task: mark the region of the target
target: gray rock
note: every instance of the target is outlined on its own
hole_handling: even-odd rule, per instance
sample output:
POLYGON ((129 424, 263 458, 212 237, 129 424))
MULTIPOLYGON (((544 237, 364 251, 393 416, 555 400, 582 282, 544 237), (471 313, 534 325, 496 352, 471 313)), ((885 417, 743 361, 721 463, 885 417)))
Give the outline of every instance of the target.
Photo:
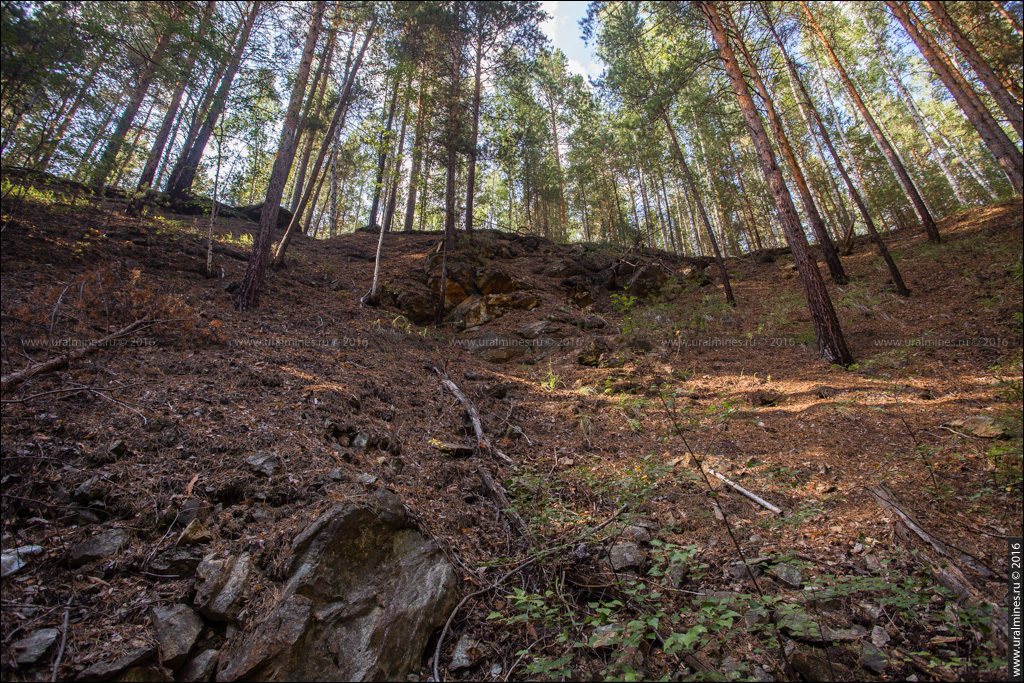
POLYGON ((59 637, 60 633, 57 629, 47 628, 34 631, 26 637, 12 643, 15 660, 19 665, 33 665, 43 658, 54 645, 59 637))
POLYGON ((399 296, 397 301, 400 311, 412 322, 419 325, 423 325, 430 324, 434 319, 436 312, 437 302, 436 298, 427 294, 406 292, 399 296))
POLYGON ((110 455, 116 458, 123 456, 128 452, 127 444, 122 439, 117 439, 110 444, 107 451, 110 455))
POLYGON ((764 609, 754 608, 746 611, 743 615, 743 622, 745 627, 749 630, 768 622, 768 614, 764 609))
POLYGON ((194 603, 201 613, 213 620, 228 622, 234 621, 241 609, 244 598, 244 593, 251 569, 251 557, 247 552, 237 557, 223 554, 212 553, 204 557, 197 570, 197 590, 194 603))
POLYGON ((613 545, 609 552, 609 562, 613 571, 621 571, 629 569, 642 569, 646 564, 647 558, 643 551, 637 543, 633 542, 620 542, 613 545))
POLYGON ((185 526, 197 519, 205 523, 211 517, 212 508, 209 503, 196 498, 190 498, 183 503, 179 509, 178 514, 178 523, 185 526))
POLYGON ((882 648, 886 646, 891 638, 887 631, 882 626, 876 626, 872 628, 871 639, 871 643, 878 648, 882 648))
POLYGON ((549 321, 545 320, 538 320, 522 326, 516 330, 516 335, 517 334, 525 339, 536 339, 541 336, 550 325, 549 321))
POLYGON ((613 623, 600 626, 594 629, 589 642, 590 646, 596 651, 606 653, 614 649, 615 645, 619 642, 619 638, 621 625, 613 623))
POLYGON ((484 360, 495 364, 507 363, 520 357, 526 353, 527 347, 517 339, 504 337, 492 332, 488 332, 470 341, 472 354, 484 360))
POLYGON ((213 535, 199 519, 193 519, 185 528, 180 535, 176 543, 177 546, 181 546, 204 543, 207 543, 213 539, 213 535))
POLYGON ((154 557, 148 567, 150 572, 164 576, 175 578, 183 578, 192 574, 196 569, 202 559, 201 551, 189 548, 177 547, 163 552, 154 557))
POLYGON ((148 646, 133 650, 124 656, 112 662, 99 662, 88 667, 77 676, 76 681, 83 683, 93 683, 99 681, 108 681, 119 677, 129 670, 147 663, 156 655, 156 647, 148 646))
POLYGON ((362 473, 356 476, 356 481, 361 484, 369 486, 374 484, 378 481, 378 477, 374 475, 367 473, 362 473))
POLYGON ((366 431, 359 431, 352 441, 352 447, 365 452, 370 447, 371 437, 370 433, 366 431))
POLYGON ((253 472, 270 477, 274 476, 279 471, 280 465, 280 460, 275 453, 267 452, 261 452, 247 458, 246 463, 253 472))
POLYGON ((948 422, 948 426, 966 431, 975 436, 983 438, 1000 438, 1006 435, 1005 431, 1001 426, 997 424, 994 418, 989 416, 969 416, 969 417, 948 422))
POLYGON ((467 635, 463 634, 458 640, 454 651, 452 660, 448 667, 450 671, 456 671, 471 668, 482 658, 484 653, 480 647, 480 643, 467 635))
POLYGON ((189 659, 181 669, 175 674, 175 681, 188 682, 204 683, 213 679, 219 657, 219 650, 206 649, 199 652, 189 659))
POLYGON ((173 669, 184 663, 204 626, 203 621, 195 611, 186 605, 180 604, 167 608, 154 608, 151 612, 150 618, 154 631, 162 664, 173 669))
POLYGON ((70 552, 69 560, 72 566, 80 566, 112 556, 121 550, 128 540, 128 533, 120 529, 113 529, 96 535, 91 538, 76 545, 70 552))
POLYGON ((87 503, 102 499, 106 493, 106 487, 99 476, 94 476, 77 486, 72 493, 72 499, 77 502, 82 503, 87 503))
POLYGON ((846 680, 850 673, 848 668, 837 662, 831 662, 826 659, 799 651, 792 654, 791 663, 794 669, 808 681, 821 681, 846 680))
POLYGON ((4 551, 0 557, 0 577, 6 577, 15 573, 28 564, 28 557, 35 555, 40 555, 43 551, 42 547, 37 545, 20 546, 15 550, 4 551))
POLYGON ((405 527, 404 517, 383 514, 369 507, 337 505, 312 523, 294 542, 285 570, 291 577, 277 604, 251 634, 233 640, 223 652, 218 681, 246 679, 275 680, 401 680, 419 664, 430 635, 443 624, 457 600, 455 573, 436 545, 417 530, 405 527))
POLYGON ((782 583, 793 588, 800 588, 802 584, 802 573, 796 568, 786 564, 775 565, 768 570, 768 573, 782 583))
POLYGON ((871 643, 865 641, 861 646, 861 653, 859 659, 860 665, 878 675, 883 673, 888 663, 888 659, 883 651, 871 643))
POLYGON ((751 563, 746 564, 742 563, 736 563, 731 566, 729 571, 732 578, 742 581, 750 580, 752 574, 754 579, 758 578, 762 573, 759 567, 755 566, 751 563))

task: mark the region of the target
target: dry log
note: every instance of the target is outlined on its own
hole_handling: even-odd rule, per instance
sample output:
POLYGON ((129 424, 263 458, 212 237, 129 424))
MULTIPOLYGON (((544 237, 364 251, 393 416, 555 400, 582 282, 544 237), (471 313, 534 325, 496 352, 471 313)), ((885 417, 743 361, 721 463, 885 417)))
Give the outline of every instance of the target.
POLYGON ((784 512, 776 506, 768 502, 737 484, 711 468, 707 468, 708 472, 719 479, 726 484, 749 499, 774 513, 781 516, 784 512))
POLYGON ((464 406, 472 424, 476 436, 478 448, 493 455, 507 464, 514 465, 514 461, 492 445, 484 432, 480 418, 476 409, 455 383, 446 374, 434 366, 433 371, 440 377, 441 381, 464 406))
POLYGON ((67 353, 44 362, 32 365, 19 371, 10 373, 0 379, 0 393, 5 392, 37 374, 53 371, 76 359, 80 358, 97 349, 102 347, 119 338, 130 334, 148 325, 156 324, 161 321, 153 322, 147 318, 137 320, 129 325, 101 339, 92 342, 88 345, 71 351, 67 353))

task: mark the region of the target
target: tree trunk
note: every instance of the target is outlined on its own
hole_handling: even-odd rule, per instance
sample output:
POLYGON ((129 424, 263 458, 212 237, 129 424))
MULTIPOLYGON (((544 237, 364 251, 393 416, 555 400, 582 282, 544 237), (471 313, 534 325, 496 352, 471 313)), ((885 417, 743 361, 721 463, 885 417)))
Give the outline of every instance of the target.
MULTIPOLYGON (((476 174, 476 167, 478 151, 479 120, 480 116, 483 48, 483 26, 478 28, 474 76, 474 87, 472 105, 472 122, 468 166, 465 227, 471 241, 473 240, 474 205, 476 174)), ((477 20, 483 22, 482 18, 477 20)))
POLYGON ((876 228, 864 199, 846 170, 823 121, 801 80, 792 59, 787 55, 783 43, 776 38, 778 44, 783 53, 795 91, 799 90, 798 102, 801 108, 806 110, 816 123, 822 141, 832 158, 851 195, 866 225, 869 234, 886 264, 898 294, 906 297, 910 293, 896 265, 876 228))
POLYGON ((667 113, 663 111, 662 118, 670 135, 673 150, 683 174, 685 182, 689 186, 691 194, 707 233, 724 287, 727 303, 735 306, 735 299, 731 287, 729 276, 719 246, 699 192, 694 178, 667 113))
POLYGON ((967 200, 958 181, 946 163, 940 151, 936 146, 929 133, 923 118, 916 105, 911 94, 890 64, 887 57, 883 55, 881 59, 882 67, 894 84, 899 97, 903 100, 911 114, 916 126, 925 140, 929 149, 947 180, 961 206, 967 204, 967 200))
POLYGON ((412 152, 412 161, 408 184, 408 194, 403 231, 411 232, 413 228, 419 179, 423 159, 426 112, 426 80, 422 65, 421 66, 419 93, 417 104, 417 119, 412 152))
POLYGON ((397 105, 401 83, 400 73, 396 68, 394 90, 387 107, 386 124, 379 141, 380 147, 378 158, 374 193, 367 225, 371 227, 379 227, 377 222, 386 169, 386 164, 390 149, 394 116, 397 105))
MULTIPOLYGON (((290 204, 290 211, 294 213, 300 201, 309 161, 316 135, 316 131, 307 127, 310 116, 318 119, 322 111, 336 40, 336 32, 331 30, 330 37, 319 62, 313 78, 314 88, 309 97, 299 125, 298 135, 300 140, 305 136, 299 167, 293 182, 290 204)), ((356 31, 353 32, 349 58, 355 41, 356 31)))
POLYGON ((868 109, 846 70, 842 65, 824 33, 813 17, 805 0, 800 0, 811 27, 818 36, 847 89, 851 99, 865 121, 877 144, 889 163, 905 193, 913 206, 931 242, 939 242, 940 238, 937 226, 920 193, 896 154, 895 150, 868 109))
POLYGON ((781 118, 775 108, 774 100, 761 76, 759 69, 749 52, 741 33, 736 25, 726 3, 723 7, 723 14, 726 22, 732 26, 736 37, 735 41, 748 66, 755 88, 761 97, 780 152, 784 158, 798 190, 804 210, 830 273, 831 280, 838 285, 845 285, 848 280, 837 252, 814 200, 809 186, 788 138, 781 118))
MULTIPOLYGON (((377 17, 375 13, 369 26, 363 43, 349 73, 340 95, 337 108, 330 124, 326 132, 311 173, 313 177, 318 176, 328 152, 331 148, 336 132, 343 123, 348 110, 349 101, 355 77, 358 72, 367 49, 377 24, 377 17)), ((275 253, 273 263, 276 268, 284 264, 284 255, 294 232, 300 224, 301 218, 312 194, 312 187, 305 190, 299 204, 275 253)))
POLYGON ((1018 139, 1024 139, 1024 115, 1020 105, 1008 91, 992 68, 948 13, 942 3, 935 0, 925 0, 924 3, 954 44, 967 59, 1017 133, 1018 139))
POLYGON ((411 100, 411 92, 408 92, 406 98, 400 131, 397 151, 394 166, 394 170, 391 176, 390 189, 386 205, 382 228, 384 232, 390 232, 395 212, 400 182, 401 168, 403 162, 405 141, 411 100))
POLYGON ((912 10, 893 0, 886 0, 887 5, 913 40, 931 67, 944 83, 987 147, 1002 167, 1017 194, 1024 192, 1024 160, 1020 151, 1010 140, 958 69, 946 59, 912 10))
POLYGON ((1005 7, 1003 3, 999 0, 992 0, 992 3, 998 11, 1010 24, 1015 32, 1022 37, 1024 37, 1024 29, 1021 24, 1005 7))
POLYGON ((777 163, 769 139, 741 71, 714 2, 702 2, 701 7, 706 17, 746 124, 781 218, 784 231, 802 281, 818 344, 819 355, 829 363, 847 365, 853 364, 853 358, 846 346, 840 325, 817 265, 810 257, 808 245, 794 204, 777 163))
POLYGON ((136 193, 126 208, 126 214, 130 216, 139 216, 145 204, 145 194, 151 186, 172 128, 177 117, 183 95, 190 79, 198 54, 196 44, 204 36, 216 5, 216 0, 208 0, 197 31, 190 43, 186 62, 180 73, 179 78, 168 104, 166 111, 144 167, 137 184, 136 193))
POLYGON ((101 155, 89 183, 101 197, 106 181, 113 169, 122 146, 153 80, 156 75, 158 66, 174 33, 168 28, 163 32, 140 75, 129 100, 108 143, 101 155))
POLYGON ((317 0, 312 18, 284 120, 276 157, 271 173, 260 219, 259 228, 247 269, 235 301, 235 308, 241 312, 253 309, 257 305, 270 251, 285 184, 295 156, 298 140, 296 135, 303 96, 307 85, 311 65, 327 0, 317 0))
POLYGON ((460 121, 459 112, 460 106, 459 89, 462 76, 462 67, 463 45, 461 41, 462 33, 462 8, 457 2, 454 7, 455 21, 451 36, 451 67, 448 86, 444 144, 446 149, 445 208, 443 251, 438 303, 434 323, 438 325, 443 321, 445 311, 448 261, 449 255, 454 246, 454 235, 457 218, 456 195, 458 142, 460 135, 460 121))
POLYGON ((176 178, 172 175, 172 183, 167 190, 173 200, 178 199, 190 190, 207 144, 217 122, 226 107, 233 81, 241 63, 244 49, 248 43, 255 22, 261 6, 261 0, 253 0, 242 28, 242 32, 228 66, 206 117, 196 136, 195 140, 182 164, 176 178))
POLYGON ((95 81, 100 66, 98 62, 83 84, 70 108, 64 116, 56 130, 45 147, 45 152, 36 167, 42 171, 46 171, 60 143, 63 139, 78 110, 95 81))
POLYGON ((749 221, 754 234, 756 249, 760 251, 764 249, 757 227, 754 216, 745 187, 739 165, 737 162, 731 142, 728 147, 732 164, 737 180, 740 193, 743 199, 749 221))
POLYGON ((167 191, 177 183, 188 157, 189 153, 204 122, 207 114, 212 106, 217 92, 228 66, 228 62, 224 61, 217 65, 204 91, 202 98, 197 104, 192 114, 190 123, 176 161, 172 167, 166 186, 167 191))

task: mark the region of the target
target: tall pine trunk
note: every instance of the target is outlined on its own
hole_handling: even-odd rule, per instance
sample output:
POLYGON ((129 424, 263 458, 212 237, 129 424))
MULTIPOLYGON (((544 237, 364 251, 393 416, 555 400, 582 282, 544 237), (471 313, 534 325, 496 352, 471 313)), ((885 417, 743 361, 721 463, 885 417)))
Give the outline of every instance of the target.
POLYGON ((477 157, 478 153, 479 120, 480 116, 481 100, 483 45, 483 29, 479 26, 477 39, 474 75, 474 87, 472 105, 472 118, 468 165, 465 228, 471 241, 473 238, 474 208, 477 157))
POLYGON ((243 25, 241 35, 236 44, 234 52, 204 121, 197 134, 194 142, 181 162, 180 171, 172 176, 172 182, 168 190, 172 200, 181 199, 191 188, 200 162, 219 118, 226 108, 233 81, 241 65, 244 49, 247 45, 261 5, 261 0, 253 0, 243 25))
POLYGON ((695 205, 706 230, 724 288, 727 302, 731 305, 736 305, 727 269, 712 226, 694 178, 667 113, 663 111, 662 118, 670 135, 672 147, 686 183, 689 187, 695 205))
POLYGON ((870 112, 845 68, 843 66, 821 28, 813 17, 805 0, 801 0, 801 4, 806 14, 810 26, 818 36, 845 86, 855 106, 864 119, 876 142, 888 162, 904 192, 911 203, 927 234, 930 241, 939 242, 940 238, 937 226, 920 193, 897 154, 895 150, 870 112))
POLYGON ((426 80, 423 75, 421 66, 420 84, 417 105, 417 120, 414 136, 411 165, 408 184, 408 197, 406 207, 403 232, 412 232, 413 226, 420 173, 422 166, 424 143, 426 112, 426 80))
POLYGON ((925 0, 924 4, 963 55, 990 92, 998 105, 1016 132, 1018 139, 1024 139, 1024 115, 1020 105, 1007 89, 992 68, 946 10, 943 3, 932 0, 925 0))
POLYGON ((259 224, 259 229, 242 283, 235 301, 235 308, 243 313, 256 307, 268 262, 273 235, 276 225, 285 184, 295 156, 298 140, 296 135, 303 96, 307 85, 311 65, 322 23, 326 0, 318 0, 315 6, 284 120, 277 153, 270 177, 259 224))
POLYGON ((1024 192, 1024 160, 1020 151, 1010 140, 961 73, 942 53, 918 18, 911 9, 894 0, 885 0, 888 6, 915 43, 931 67, 943 82, 983 141, 1003 169, 1017 194, 1024 192))
POLYGON ((756 106, 744 79, 737 59, 728 39, 725 27, 714 2, 701 2, 701 8, 705 15, 752 140, 764 174, 773 195, 788 242, 803 285, 817 340, 819 355, 829 363, 847 365, 853 364, 853 358, 846 345, 840 325, 817 265, 810 256, 808 244, 794 204, 776 159, 756 106))
POLYGON ((136 195, 128 204, 126 214, 130 216, 140 215, 145 202, 145 194, 152 184, 172 128, 177 117, 183 95, 191 78, 193 69, 198 57, 197 44, 204 36, 216 5, 216 0, 208 0, 195 35, 190 42, 186 62, 181 70, 178 81, 169 101, 168 106, 137 184, 136 195))
MULTIPOLYGON (((355 77, 358 72, 377 25, 377 16, 374 14, 357 57, 349 72, 339 98, 338 104, 331 122, 325 134, 317 157, 311 172, 311 178, 319 175, 325 159, 333 144, 333 140, 339 128, 343 126, 348 110, 355 77)), ((310 200, 313 190, 312 186, 306 188, 298 205, 274 255, 273 263, 276 268, 284 265, 284 256, 292 236, 301 223, 301 218, 310 200)))
POLYGON ((816 123, 822 141, 829 152, 855 203, 867 228, 869 235, 886 264, 898 294, 907 297, 910 293, 881 236, 877 230, 865 200, 846 170, 823 121, 800 78, 793 61, 786 52, 783 43, 776 37, 777 43, 782 51, 795 91, 799 91, 798 103, 816 123))
POLYGON ((756 90, 759 94, 763 103, 780 152, 785 160, 798 191, 806 215, 828 268, 832 281, 840 285, 846 284, 848 280, 837 252, 816 204, 809 186, 785 130, 782 120, 775 107, 774 100, 761 76, 759 68, 750 54, 740 31, 732 17, 726 3, 723 7, 723 14, 727 24, 732 25, 736 43, 746 62, 756 90))
POLYGON ((160 63, 173 35, 168 26, 161 35, 153 51, 147 58, 147 62, 140 74, 116 127, 103 152, 89 182, 97 194, 101 195, 109 175, 113 170, 118 156, 152 82, 155 78, 160 63))

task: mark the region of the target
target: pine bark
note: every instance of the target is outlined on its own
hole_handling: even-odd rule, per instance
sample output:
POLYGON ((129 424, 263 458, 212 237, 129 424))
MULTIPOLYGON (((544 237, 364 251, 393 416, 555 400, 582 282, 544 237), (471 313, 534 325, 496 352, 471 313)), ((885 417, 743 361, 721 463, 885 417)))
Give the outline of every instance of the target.
POLYGON ((837 71, 858 111, 864 119, 878 146, 886 158, 898 181, 912 205, 927 234, 930 241, 939 242, 940 238, 937 226, 920 193, 897 154, 861 97, 849 74, 843 66, 821 28, 813 17, 805 0, 801 0, 801 4, 809 21, 809 25, 818 36, 837 71))
POLYGON ((130 98, 122 114, 114 131, 102 153, 89 183, 98 195, 102 195, 105 184, 115 165, 118 156, 152 82, 155 78, 158 67, 173 35, 169 28, 162 33, 153 51, 148 57, 146 65, 142 70, 134 87, 130 98))
POLYGON ((179 199, 189 191, 193 183, 198 167, 217 122, 226 107, 234 78, 240 67, 244 50, 247 45, 261 5, 261 0, 253 0, 243 25, 241 35, 235 46, 235 50, 205 118, 190 149, 180 162, 180 171, 176 174, 172 174, 172 182, 167 191, 173 200, 179 199))
POLYGON ((208 0, 195 35, 190 42, 186 62, 182 69, 146 162, 137 184, 136 195, 128 205, 125 213, 130 216, 136 216, 140 214, 145 202, 144 194, 151 186, 180 107, 181 101, 198 57, 197 42, 203 38, 215 8, 216 0, 208 0))
POLYGON ((417 119, 412 152, 412 162, 410 170, 408 185, 408 196, 406 207, 403 232, 412 232, 416 206, 416 202, 425 143, 426 99, 426 80, 421 71, 417 109, 417 119))
POLYGON ((948 13, 942 3, 935 0, 925 0, 925 5, 952 41, 968 61, 971 66, 990 92, 998 105, 1016 132, 1018 139, 1024 139, 1024 115, 1020 105, 1003 84, 998 76, 967 36, 963 33, 955 20, 948 13))
POLYGON ((708 236, 726 295, 726 301, 731 305, 735 305, 735 300, 726 266, 709 218, 699 192, 694 178, 667 113, 663 112, 662 117, 670 135, 672 147, 686 183, 690 187, 690 192, 708 236))
POLYGON ((783 122, 775 107, 774 100, 761 76, 759 68, 750 54, 741 33, 736 25, 727 4, 722 6, 722 13, 727 23, 733 27, 736 43, 746 62, 755 88, 762 100, 780 152, 785 160, 798 191, 806 215, 828 268, 832 281, 840 285, 846 284, 848 280, 835 246, 822 218, 784 127, 783 122))
POLYGON ((823 120, 808 93, 791 58, 786 54, 785 49, 779 41, 794 87, 799 91, 798 101, 801 107, 807 111, 816 123, 822 141, 832 158, 851 195, 866 225, 869 235, 886 264, 898 294, 908 296, 910 292, 905 283, 881 236, 877 230, 865 200, 847 171, 833 143, 823 120))
POLYGON ((1020 151, 1010 140, 961 73, 941 52, 919 19, 910 8, 895 0, 885 0, 888 6, 915 43, 933 70, 950 92, 987 147, 1003 169, 1017 194, 1024 192, 1024 160, 1020 151))
MULTIPOLYGON (((349 72, 344 86, 340 95, 338 104, 331 122, 325 134, 311 173, 312 178, 318 176, 328 153, 332 147, 334 138, 340 126, 344 126, 344 120, 349 108, 351 94, 355 78, 360 68, 368 46, 376 29, 378 19, 375 13, 372 19, 359 52, 349 72)), ((276 268, 284 265, 284 256, 292 236, 301 223, 301 218, 308 204, 312 194, 312 188, 308 187, 304 192, 299 204, 295 211, 282 239, 274 255, 273 263, 276 268)))
POLYGON ((479 27, 478 32, 474 72, 474 86, 472 104, 472 112, 471 135, 468 164, 465 227, 470 239, 473 240, 474 206, 476 175, 476 168, 478 152, 479 123, 481 104, 483 45, 483 28, 479 27))
POLYGON ((284 189, 295 155, 298 141, 297 130, 302 100, 307 84, 311 65, 322 23, 326 0, 317 0, 310 25, 283 123, 278 148, 260 218, 259 229, 245 275, 242 281, 235 303, 235 309, 241 312, 251 310, 257 306, 261 288, 268 263, 273 235, 276 225, 284 189))
POLYGON ((728 39, 725 27, 714 2, 702 2, 701 7, 708 23, 755 148, 758 158, 776 204, 785 234, 803 285, 817 341, 819 355, 829 363, 847 365, 853 364, 853 358, 846 345, 840 325, 817 265, 810 256, 808 244, 795 207, 753 99, 741 72, 738 61, 728 39))

